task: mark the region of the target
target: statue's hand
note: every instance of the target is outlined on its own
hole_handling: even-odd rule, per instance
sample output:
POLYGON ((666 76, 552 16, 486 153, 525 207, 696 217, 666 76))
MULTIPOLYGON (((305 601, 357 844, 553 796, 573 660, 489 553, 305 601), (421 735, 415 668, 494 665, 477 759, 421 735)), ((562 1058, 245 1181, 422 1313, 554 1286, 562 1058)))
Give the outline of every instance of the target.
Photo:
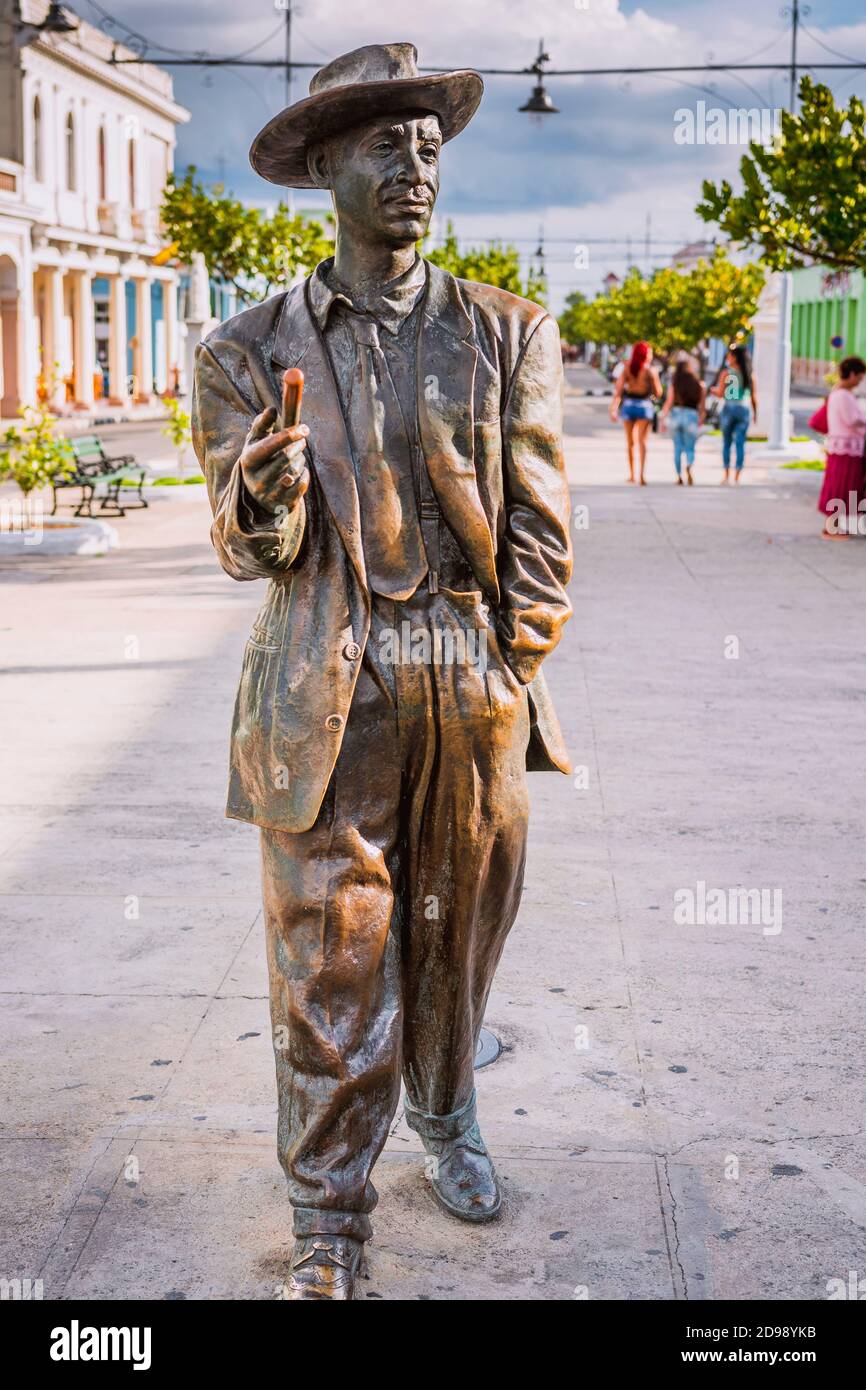
POLYGON ((309 486, 309 473, 303 456, 309 429, 305 424, 270 432, 277 418, 277 409, 270 407, 255 418, 248 434, 239 460, 245 487, 254 500, 262 507, 272 512, 293 510, 309 486))

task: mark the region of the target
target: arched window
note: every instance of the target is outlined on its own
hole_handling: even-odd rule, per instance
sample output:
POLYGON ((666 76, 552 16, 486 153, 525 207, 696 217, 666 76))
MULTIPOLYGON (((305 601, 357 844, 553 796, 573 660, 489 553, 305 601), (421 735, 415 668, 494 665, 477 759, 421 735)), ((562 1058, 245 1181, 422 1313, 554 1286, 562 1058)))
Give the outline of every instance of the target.
POLYGON ((128 142, 128 195, 130 208, 135 208, 136 204, 136 161, 135 144, 134 139, 130 138, 128 142))
POLYGON ((77 186, 76 152, 75 145, 75 120, 72 110, 67 113, 65 129, 66 161, 66 182, 68 191, 75 191, 77 186))
POLYGON ((104 126, 100 125, 98 132, 98 185, 100 202, 105 202, 107 198, 106 159, 106 135, 104 126))
POLYGON ((32 163, 34 175, 37 181, 42 182, 43 178, 43 147, 42 110, 40 97, 37 95, 34 99, 32 117, 33 121, 32 134, 32 163))

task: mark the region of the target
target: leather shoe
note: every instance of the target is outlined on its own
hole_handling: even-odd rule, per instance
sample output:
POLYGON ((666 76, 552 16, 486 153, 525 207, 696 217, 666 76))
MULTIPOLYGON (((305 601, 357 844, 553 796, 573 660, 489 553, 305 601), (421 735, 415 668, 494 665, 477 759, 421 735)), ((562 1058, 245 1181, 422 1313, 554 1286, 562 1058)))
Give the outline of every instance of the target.
POLYGON ((421 1135, 425 1151, 436 1161, 424 1163, 434 1199, 445 1212, 464 1221, 478 1224, 492 1220, 499 1214, 502 1203, 501 1193, 495 1170, 476 1121, 468 1130, 456 1137, 441 1139, 421 1135))
POLYGON ((291 1275, 286 1287, 286 1299, 291 1301, 321 1299, 346 1302, 355 1298, 355 1279, 362 1271, 363 1241, 344 1235, 319 1234, 296 1238, 291 1261, 291 1275))

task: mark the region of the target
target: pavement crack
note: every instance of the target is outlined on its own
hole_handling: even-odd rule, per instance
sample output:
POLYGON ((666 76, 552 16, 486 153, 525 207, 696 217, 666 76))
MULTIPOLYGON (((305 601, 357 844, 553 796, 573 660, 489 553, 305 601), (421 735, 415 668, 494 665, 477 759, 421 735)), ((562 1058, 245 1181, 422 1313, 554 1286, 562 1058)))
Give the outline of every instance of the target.
POLYGON ((688 1299, 688 1287, 684 1270, 680 1257, 680 1240, 677 1217, 677 1202, 673 1192, 670 1178, 668 1158, 665 1154, 662 1158, 664 1181, 668 1196, 668 1210, 670 1218, 670 1225, 673 1235, 673 1248, 668 1241, 669 1259, 678 1272, 682 1291, 683 1298, 688 1299))

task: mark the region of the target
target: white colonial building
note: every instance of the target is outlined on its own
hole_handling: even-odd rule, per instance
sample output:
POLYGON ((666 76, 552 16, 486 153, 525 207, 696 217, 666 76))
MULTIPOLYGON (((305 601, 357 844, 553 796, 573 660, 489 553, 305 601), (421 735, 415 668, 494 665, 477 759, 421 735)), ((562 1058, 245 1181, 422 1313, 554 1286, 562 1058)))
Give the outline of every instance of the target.
POLYGON ((0 0, 3 33, 0 61, 0 417, 12 417, 20 404, 48 398, 59 408, 90 408, 102 398, 118 405, 176 387, 182 355, 178 329, 178 272, 160 262, 159 208, 166 175, 172 169, 176 126, 190 115, 174 101, 171 76, 152 64, 112 62, 137 56, 67 10, 40 0, 0 0))

